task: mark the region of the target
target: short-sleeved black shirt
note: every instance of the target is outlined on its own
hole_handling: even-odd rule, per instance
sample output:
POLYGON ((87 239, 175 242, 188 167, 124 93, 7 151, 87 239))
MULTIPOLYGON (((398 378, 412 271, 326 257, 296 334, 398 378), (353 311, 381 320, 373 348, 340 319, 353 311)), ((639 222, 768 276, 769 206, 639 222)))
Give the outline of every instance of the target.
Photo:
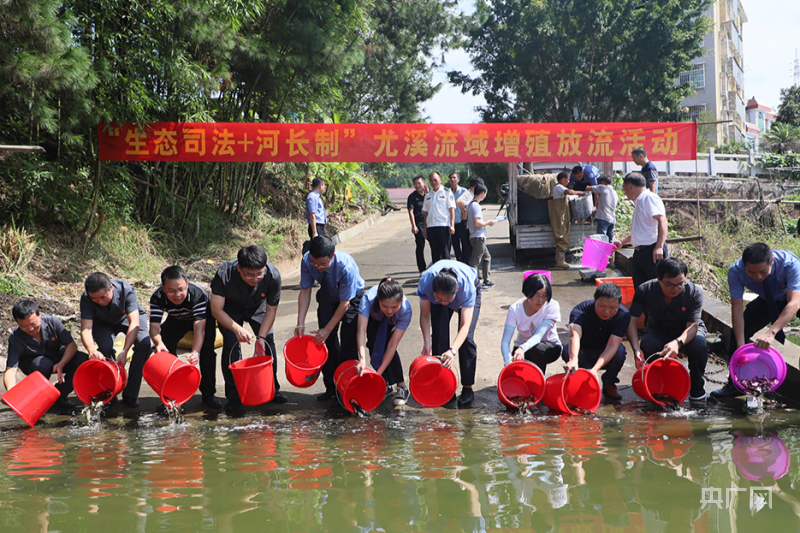
POLYGON ((41 329, 42 339, 41 343, 18 327, 12 333, 9 338, 7 368, 17 368, 20 360, 41 356, 45 356, 57 363, 61 358, 61 352, 64 347, 74 342, 69 332, 57 317, 41 314, 41 329))
POLYGON ((96 320, 109 323, 122 325, 127 327, 129 325, 127 315, 135 311, 139 311, 140 317, 145 316, 145 312, 137 300, 136 292, 130 284, 122 280, 115 279, 110 281, 113 289, 113 296, 111 301, 108 305, 104 307, 94 303, 85 291, 80 298, 80 315, 82 320, 96 320))
POLYGON ((169 300, 162 287, 159 287, 153 294, 150 299, 150 323, 161 323, 164 313, 167 312, 170 318, 183 321, 198 321, 205 320, 208 303, 208 295, 204 290, 195 284, 190 282, 188 285, 188 289, 186 297, 180 305, 176 305, 169 300))
POLYGON ((242 278, 237 269, 238 261, 234 260, 222 264, 213 279, 211 285, 212 294, 225 297, 224 311, 235 320, 250 318, 259 322, 263 319, 266 309, 266 305, 275 306, 279 304, 281 293, 281 280, 280 273, 274 265, 267 262, 265 276, 254 288, 247 284, 242 278))
POLYGON ((571 312, 569 322, 581 326, 582 330, 581 339, 581 348, 589 350, 601 350, 606 348, 609 338, 613 335, 624 338, 629 324, 631 315, 625 307, 620 305, 616 315, 607 320, 601 320, 596 313, 594 308, 595 300, 586 300, 575 306, 571 312))
POLYGON ((648 161, 642 168, 640 172, 645 178, 647 186, 649 187, 650 183, 658 181, 658 172, 655 166, 652 161, 648 161))
POLYGON ((647 327, 677 338, 686 328, 687 323, 700 323, 699 330, 704 336, 707 330, 701 318, 703 305, 703 293, 701 288, 691 282, 687 281, 682 292, 667 305, 658 279, 645 282, 636 289, 630 312, 633 317, 639 317, 644 311, 647 316, 647 327))
POLYGON ((407 209, 413 210, 413 214, 417 228, 421 230, 425 230, 425 216, 422 210, 424 202, 424 195, 419 194, 415 189, 408 197, 407 202, 407 209))

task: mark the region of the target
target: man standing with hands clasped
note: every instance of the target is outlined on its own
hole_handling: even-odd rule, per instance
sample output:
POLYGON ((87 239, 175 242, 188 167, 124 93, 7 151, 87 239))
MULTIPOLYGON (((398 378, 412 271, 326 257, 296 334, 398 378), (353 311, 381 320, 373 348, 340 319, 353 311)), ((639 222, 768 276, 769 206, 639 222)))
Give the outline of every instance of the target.
MULTIPOLYGON (((769 328, 753 342, 757 348, 768 349, 774 339, 783 344, 785 340, 783 329, 800 311, 800 259, 794 254, 786 250, 771 250, 767 244, 755 243, 747 246, 744 250, 741 258, 730 267, 728 274, 733 330, 737 347, 743 346, 760 330, 769 324, 769 328), (745 287, 759 296, 745 307, 743 297, 745 287)), ((717 401, 743 394, 729 380, 726 386, 710 394, 717 401)))
POLYGON ((425 252, 425 215, 423 212, 423 207, 426 191, 426 185, 423 177, 419 175, 413 178, 414 191, 407 197, 407 206, 412 232, 415 238, 415 252, 417 267, 420 274, 426 269, 425 252))
POLYGON ((632 260, 632 274, 634 289, 648 280, 657 278, 656 267, 658 262, 667 257, 668 253, 666 242, 668 226, 664 204, 660 197, 647 189, 645 179, 640 173, 632 172, 625 176, 623 183, 623 190, 627 198, 634 202, 634 213, 632 219, 630 235, 614 243, 617 249, 621 249, 623 244, 630 243, 634 246, 634 252, 632 260))
POLYGON ((432 172, 429 177, 431 189, 425 196, 423 211, 426 215, 425 237, 429 241, 432 255, 431 264, 443 259, 450 259, 451 239, 455 232, 455 201, 452 192, 441 185, 441 179, 438 173, 432 172))

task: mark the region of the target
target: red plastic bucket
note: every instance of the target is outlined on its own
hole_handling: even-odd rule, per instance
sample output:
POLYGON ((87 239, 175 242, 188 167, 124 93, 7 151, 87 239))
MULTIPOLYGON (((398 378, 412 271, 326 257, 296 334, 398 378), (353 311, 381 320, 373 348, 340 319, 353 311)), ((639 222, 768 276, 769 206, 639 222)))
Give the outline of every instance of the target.
POLYGON ((189 364, 166 351, 162 351, 151 356, 144 365, 143 376, 146 381, 159 396, 164 406, 173 401, 176 405, 182 405, 192 397, 199 388, 201 376, 199 370, 194 366, 189 364))
POLYGON ((313 341, 314 337, 309 335, 297 337, 292 337, 284 346, 283 350, 287 380, 294 386, 303 388, 312 386, 317 380, 322 367, 327 360, 328 354, 327 347, 323 344, 316 345, 313 341))
POLYGON ((771 379, 777 379, 777 381, 768 391, 773 391, 781 385, 785 379, 787 371, 786 362, 780 353, 772 347, 765 349, 756 348, 753 343, 742 346, 735 351, 729 362, 729 370, 731 379, 736 386, 743 391, 750 392, 741 382, 741 380, 750 380, 756 378, 765 377, 771 379))
POLYGON ((107 404, 126 387, 128 378, 124 367, 114 362, 106 360, 88 360, 81 364, 75 372, 73 379, 73 385, 75 393, 79 400, 88 406, 94 398, 102 399, 104 404, 107 404))
POLYGON ((572 415, 579 413, 569 408, 572 406, 592 412, 596 411, 600 404, 602 396, 600 384, 597 378, 589 371, 585 369, 579 369, 574 373, 568 376, 564 373, 552 376, 546 380, 545 392, 543 400, 548 409, 572 415))
POLYGON ((356 412, 351 402, 355 400, 362 409, 368 412, 373 410, 381 404, 385 397, 387 389, 387 385, 384 378, 371 369, 365 367, 360 377, 356 368, 358 361, 348 360, 341 364, 334 373, 334 379, 340 402, 351 413, 356 412))
POLYGON ((54 385, 38 371, 34 371, 4 394, 0 398, 26 422, 32 428, 40 418, 60 397, 60 393, 54 385))
POLYGON ((242 404, 250 406, 260 405, 271 401, 275 395, 273 366, 275 361, 269 356, 256 356, 237 361, 229 365, 242 404))
POLYGON ((520 397, 530 397, 534 398, 533 404, 539 403, 544 395, 545 389, 545 378, 540 368, 529 361, 516 361, 509 364, 502 369, 498 377, 497 390, 500 401, 507 406, 516 409, 520 407, 509 398, 520 397))
POLYGON ((690 375, 685 366, 673 358, 657 358, 656 360, 643 366, 636 371, 632 380, 632 385, 635 393, 641 398, 655 403, 663 407, 666 402, 656 399, 653 395, 659 394, 674 398, 678 403, 682 403, 689 395, 691 386, 690 375))
POLYGON ((457 379, 453 370, 445 368, 437 357, 429 356, 420 356, 413 361, 409 372, 409 390, 415 401, 424 407, 434 408, 440 407, 453 398, 457 388, 457 379))

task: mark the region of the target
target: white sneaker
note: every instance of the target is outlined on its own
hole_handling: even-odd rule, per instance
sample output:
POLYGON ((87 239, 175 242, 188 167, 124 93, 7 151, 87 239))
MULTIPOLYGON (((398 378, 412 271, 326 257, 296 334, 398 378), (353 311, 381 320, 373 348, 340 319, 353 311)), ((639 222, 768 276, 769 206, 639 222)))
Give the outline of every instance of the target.
POLYGON ((409 388, 397 387, 397 391, 394 398, 393 403, 396 406, 401 406, 406 405, 408 399, 410 395, 409 388))

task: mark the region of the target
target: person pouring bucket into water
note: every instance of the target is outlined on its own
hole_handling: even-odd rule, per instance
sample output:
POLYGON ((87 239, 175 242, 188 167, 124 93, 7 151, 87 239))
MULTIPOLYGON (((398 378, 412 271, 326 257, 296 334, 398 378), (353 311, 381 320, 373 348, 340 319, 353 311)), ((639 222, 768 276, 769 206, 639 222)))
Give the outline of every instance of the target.
POLYGON ((453 358, 458 354, 462 386, 462 392, 457 401, 459 407, 470 407, 474 398, 473 386, 475 378, 477 359, 477 348, 474 338, 474 334, 480 312, 481 300, 481 287, 476 270, 460 262, 449 260, 440 260, 424 272, 420 279, 417 292, 420 306, 420 325, 423 336, 423 344, 422 355, 440 355, 444 368, 451 368, 453 358), (449 322, 454 312, 459 313, 459 325, 456 337, 451 345, 449 322))
POLYGON ((371 355, 370 363, 373 369, 384 378, 390 391, 393 385, 398 385, 393 402, 396 406, 406 405, 409 396, 409 390, 404 380, 402 365, 397 348, 411 321, 412 313, 411 305, 403 293, 402 285, 389 276, 381 280, 379 284, 366 292, 361 300, 359 308, 357 339, 359 358, 357 369, 360 376, 367 364, 366 352, 368 348, 371 355))

